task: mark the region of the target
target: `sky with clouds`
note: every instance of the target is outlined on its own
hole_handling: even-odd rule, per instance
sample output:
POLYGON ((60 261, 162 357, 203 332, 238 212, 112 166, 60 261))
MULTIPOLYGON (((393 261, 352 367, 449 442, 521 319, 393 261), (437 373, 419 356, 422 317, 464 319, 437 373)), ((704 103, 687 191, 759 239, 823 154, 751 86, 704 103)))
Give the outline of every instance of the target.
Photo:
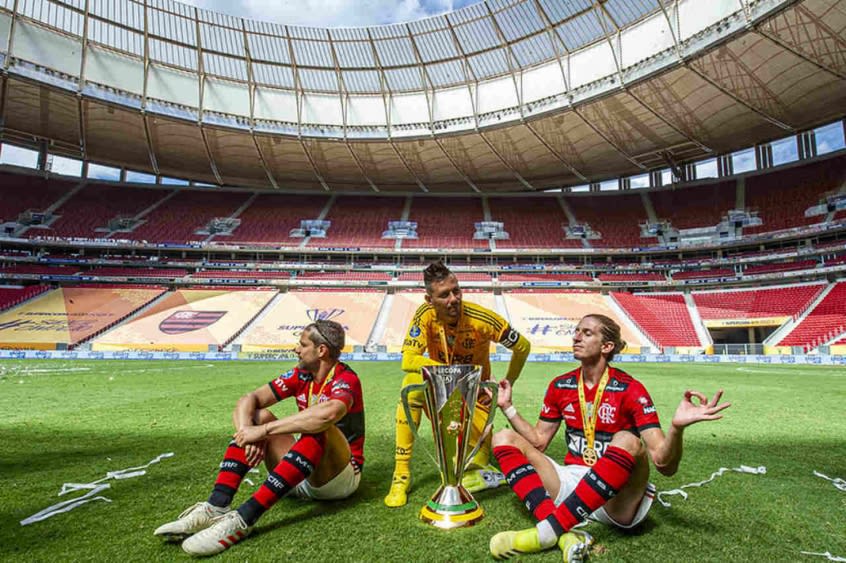
POLYGON ((476 3, 480 0, 182 0, 183 2, 207 9, 258 20, 297 25, 323 27, 351 27, 377 25, 411 21, 455 10, 470 4, 476 3))

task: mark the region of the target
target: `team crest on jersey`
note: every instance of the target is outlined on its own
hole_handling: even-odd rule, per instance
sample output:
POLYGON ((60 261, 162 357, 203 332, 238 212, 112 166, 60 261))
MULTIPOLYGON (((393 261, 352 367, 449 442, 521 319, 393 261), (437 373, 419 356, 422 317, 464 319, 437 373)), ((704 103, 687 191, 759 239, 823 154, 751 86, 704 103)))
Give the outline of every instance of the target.
POLYGON ((419 326, 417 324, 413 324, 409 331, 409 336, 413 338, 417 338, 421 334, 421 330, 419 326))
POLYGON ((175 312, 160 322, 159 329, 162 333, 172 335, 185 333, 201 329, 210 326, 222 318, 226 313, 226 311, 205 311, 184 310, 175 312))
POLYGON ((472 338, 468 338, 464 340, 462 344, 465 349, 471 349, 475 346, 476 342, 472 338))
POLYGON ((600 420, 605 424, 613 424, 615 420, 616 411, 616 407, 608 403, 603 403, 599 408, 597 413, 600 420))
POLYGON ((285 373, 280 376, 280 379, 285 380, 292 378, 294 374, 294 370, 292 369, 285 373))

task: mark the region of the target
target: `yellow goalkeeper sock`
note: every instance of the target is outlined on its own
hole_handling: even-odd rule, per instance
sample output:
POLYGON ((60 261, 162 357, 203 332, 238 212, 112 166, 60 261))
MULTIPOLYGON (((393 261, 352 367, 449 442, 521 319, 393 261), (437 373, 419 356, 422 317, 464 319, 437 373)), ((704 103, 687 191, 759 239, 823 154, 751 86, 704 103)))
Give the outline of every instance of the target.
MULTIPOLYGON (((470 443, 471 447, 475 447, 484 429, 485 424, 491 408, 477 403, 472 423, 470 443)), ((473 458, 469 466, 471 468, 485 468, 490 464, 492 435, 490 433, 485 439, 482 445, 473 458)))
MULTIPOLYGON (((414 440, 414 433, 410 427, 401 400, 397 405, 395 422, 396 426, 395 468, 394 473, 410 474, 410 463, 414 440)), ((422 392, 411 392, 408 396, 410 410, 415 427, 419 426, 424 398, 422 392)), ((410 384, 420 383, 422 379, 419 373, 408 373, 402 383, 404 387, 410 384)))

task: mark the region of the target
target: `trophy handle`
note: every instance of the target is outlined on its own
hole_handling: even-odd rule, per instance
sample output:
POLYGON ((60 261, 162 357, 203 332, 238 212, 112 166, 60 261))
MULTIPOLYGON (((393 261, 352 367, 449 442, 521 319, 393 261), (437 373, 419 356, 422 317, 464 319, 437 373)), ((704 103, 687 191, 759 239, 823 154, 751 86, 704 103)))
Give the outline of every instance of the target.
MULTIPOLYGON (((408 394, 415 391, 419 391, 424 393, 429 386, 429 384, 424 382, 420 384, 413 384, 407 385, 401 389, 401 401, 406 417, 407 422, 411 428, 416 442, 419 438, 418 428, 415 423, 411 414, 411 409, 408 400, 408 394)), ((436 466, 440 467, 439 461, 428 449, 424 448, 427 454, 432 459, 436 466)))
MULTIPOLYGON (((499 386, 495 379, 478 383, 480 389, 489 389, 491 393, 491 406, 482 432, 475 446, 469 454, 467 454, 465 464, 462 471, 466 470, 481 447, 491 430, 493 425, 493 420, 497 407, 498 390, 499 386)), ((470 422, 472 425, 472 418, 470 422)))

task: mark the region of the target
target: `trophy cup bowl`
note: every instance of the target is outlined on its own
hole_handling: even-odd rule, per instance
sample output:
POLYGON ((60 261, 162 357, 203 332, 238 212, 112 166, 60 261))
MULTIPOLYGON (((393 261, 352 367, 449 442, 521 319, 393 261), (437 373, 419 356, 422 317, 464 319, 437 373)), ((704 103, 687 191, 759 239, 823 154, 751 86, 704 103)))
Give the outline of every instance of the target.
POLYGON ((498 386, 495 381, 481 382, 482 368, 477 365, 451 365, 447 366, 429 366, 422 368, 424 383, 403 388, 401 396, 407 419, 417 437, 418 430, 412 421, 408 398, 410 392, 423 391, 426 409, 432 424, 436 456, 427 451, 438 466, 441 478, 441 485, 420 512, 420 519, 429 524, 444 529, 448 529, 471 526, 483 518, 484 512, 481 506, 461 484, 465 469, 481 446, 492 426, 495 409, 490 409, 482 432, 473 448, 468 447, 471 436, 472 423, 479 396, 483 389, 489 389, 492 395, 492 405, 496 404, 498 386))

